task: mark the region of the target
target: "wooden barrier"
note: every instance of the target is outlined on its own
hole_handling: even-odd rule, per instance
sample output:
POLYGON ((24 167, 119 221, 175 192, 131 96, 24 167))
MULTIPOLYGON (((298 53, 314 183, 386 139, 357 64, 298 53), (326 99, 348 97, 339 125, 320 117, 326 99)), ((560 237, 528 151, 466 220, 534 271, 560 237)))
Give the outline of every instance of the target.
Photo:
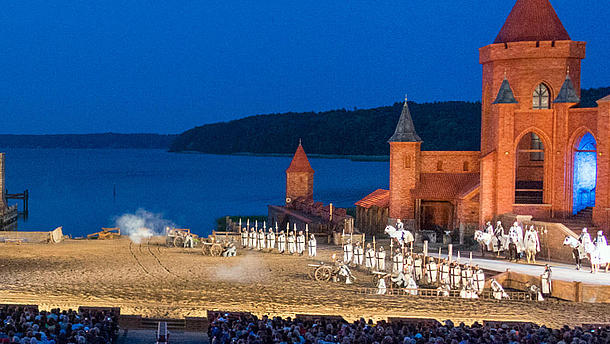
POLYGON ((39 309, 38 305, 24 304, 0 304, 0 308, 6 309, 13 308, 23 308, 21 309, 37 312, 39 311, 39 309))
MULTIPOLYGON (((378 295, 385 296, 383 295, 400 296, 412 297, 431 298, 457 298, 463 300, 478 300, 476 299, 461 298, 460 294, 461 290, 449 290, 449 296, 443 296, 441 291, 437 289, 426 289, 420 288, 416 289, 404 288, 395 288, 393 289, 387 288, 385 294, 378 294, 378 288, 359 288, 356 293, 368 295, 378 295), (413 291, 418 293, 416 295, 412 295, 413 291)), ((531 299, 530 294, 526 292, 505 291, 509 296, 510 300, 502 300, 505 301, 536 301, 531 299)), ((493 296, 492 291, 486 290, 478 295, 478 299, 492 300, 496 300, 493 296)))
POLYGON ((105 307, 85 306, 79 306, 78 311, 79 312, 114 312, 115 316, 120 316, 120 312, 121 308, 119 307, 105 307))
POLYGON ((296 314, 295 318, 304 321, 331 321, 346 322, 344 318, 342 316, 336 315, 325 315, 303 314, 296 314))

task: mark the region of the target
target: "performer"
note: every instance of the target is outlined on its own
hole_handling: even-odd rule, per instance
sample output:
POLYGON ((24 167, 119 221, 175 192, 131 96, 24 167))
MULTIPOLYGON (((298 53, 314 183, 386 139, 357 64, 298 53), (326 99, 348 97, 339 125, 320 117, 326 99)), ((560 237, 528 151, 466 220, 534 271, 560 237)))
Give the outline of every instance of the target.
POLYGON ((384 250, 383 246, 380 246, 378 251, 376 254, 376 264, 379 271, 385 271, 385 266, 386 254, 384 250))
POLYGON ((473 274, 473 286, 476 291, 480 294, 483 291, 485 283, 485 279, 484 272, 480 269, 478 265, 476 265, 473 274))
POLYGON ((402 219, 397 219, 396 222, 396 230, 399 231, 404 230, 404 225, 402 221, 400 220, 402 219))
POLYGON ((261 228, 259 231, 257 239, 257 250, 263 250, 265 247, 265 234, 263 229, 261 228))
POLYGON ((489 220, 486 224, 485 232, 491 235, 494 235, 494 229, 490 221, 489 220))
POLYGON ((275 247, 276 236, 274 231, 272 227, 270 227, 267 236, 267 248, 270 248, 268 249, 273 250, 275 247))
POLYGON ((442 285, 438 288, 437 289, 437 296, 449 297, 450 296, 451 288, 449 285, 450 284, 440 284, 442 285))
POLYGON ((450 285, 450 268, 449 264, 447 260, 443 260, 440 264, 439 268, 440 274, 440 283, 443 284, 450 285))
POLYGON ((353 256, 353 246, 350 239, 349 240, 348 238, 346 243, 343 247, 343 261, 345 264, 349 264, 352 262, 353 256))
POLYGON ((395 274, 391 277, 391 281, 398 287, 407 287, 408 283, 408 281, 407 276, 402 272, 398 272, 400 273, 395 274))
POLYGON ((544 301, 544 298, 539 287, 538 286, 533 284, 529 286, 526 284, 526 288, 527 286, 528 288, 529 294, 531 300, 544 301))
POLYGON ((540 243, 538 234, 533 225, 532 225, 526 233, 524 238, 526 253, 527 261, 528 265, 531 262, 536 263, 536 255, 540 250, 540 243))
POLYGON ((418 294, 418 287, 416 282, 412 276, 409 276, 408 278, 408 282, 406 287, 408 294, 415 296, 418 294))
POLYGON ((303 255, 305 248, 305 243, 306 239, 304 233, 303 235, 303 231, 299 231, 297 236, 296 239, 296 250, 299 255, 303 255))
POLYGON ((393 270, 392 270, 394 274, 401 273, 404 271, 404 263, 402 254, 400 249, 396 249, 396 252, 392 260, 393 262, 393 270))
POLYGON ((512 225, 509 231, 509 260, 513 260, 518 263, 520 251, 519 248, 520 247, 518 230, 516 226, 512 225))
POLYGON ((414 267, 414 272, 416 282, 417 281, 421 281, 423 277, 423 261, 421 255, 417 254, 415 258, 413 263, 414 267))
POLYGON ((493 278, 492 277, 491 282, 492 295, 495 299, 499 300, 506 299, 510 299, 510 298, 503 288, 502 285, 493 278))
POLYGON ((552 271, 549 265, 547 265, 549 264, 545 265, 545 269, 541 276, 541 286, 542 294, 546 296, 548 296, 552 294, 552 271))
POLYGON ((494 234, 499 241, 505 234, 504 228, 503 227, 501 221, 497 221, 496 226, 494 230, 494 234))
POLYGON ((437 265, 434 259, 435 258, 429 257, 428 259, 428 263, 426 266, 426 279, 428 284, 436 284, 437 282, 437 265))
POLYGON ((284 231, 282 230, 278 235, 278 252, 281 254, 285 253, 286 247, 286 237, 284 231))
POLYGON ((357 265, 361 266, 363 263, 364 254, 363 249, 360 243, 361 242, 356 242, 356 244, 353 250, 353 255, 354 255, 353 259, 353 263, 356 265, 357 265))
POLYGON ((377 293, 378 294, 382 295, 386 293, 386 287, 385 276, 381 276, 383 277, 380 277, 377 285, 378 290, 377 293))
POLYGON ((597 232, 597 235, 594 241, 594 244, 599 254, 600 263, 605 265, 605 272, 607 273, 610 267, 610 252, 608 247, 606 238, 601 230, 597 232))
POLYGON ((371 245, 371 243, 367 243, 367 248, 365 254, 365 267, 368 269, 374 269, 376 265, 375 258, 375 252, 371 245))
POLYGON ((309 257, 315 257, 317 254, 317 242, 315 238, 315 235, 312 233, 310 236, 308 243, 308 249, 309 257))
POLYGON ((460 287, 461 283, 461 268, 459 264, 455 262, 453 262, 450 270, 451 276, 451 288, 453 289, 457 289, 460 287))
POLYGON ((236 248, 232 241, 225 246, 222 253, 220 254, 224 257, 232 257, 236 256, 236 248))
POLYGON ((184 242, 184 248, 193 248, 194 246, 193 237, 194 236, 190 234, 186 234, 184 242))
POLYGON ((288 252, 288 253, 292 255, 293 254, 296 252, 296 240, 295 235, 293 231, 290 231, 287 238, 288 252))
POLYGON ((461 275, 462 285, 470 287, 473 283, 473 271, 471 266, 467 264, 466 264, 463 269, 462 268, 461 275))
POLYGON ((249 236, 248 247, 250 249, 254 249, 256 246, 256 239, 257 237, 254 227, 250 228, 249 236))
POLYGON ((243 227, 241 231, 241 244, 242 248, 246 248, 248 245, 248 232, 246 227, 243 227))

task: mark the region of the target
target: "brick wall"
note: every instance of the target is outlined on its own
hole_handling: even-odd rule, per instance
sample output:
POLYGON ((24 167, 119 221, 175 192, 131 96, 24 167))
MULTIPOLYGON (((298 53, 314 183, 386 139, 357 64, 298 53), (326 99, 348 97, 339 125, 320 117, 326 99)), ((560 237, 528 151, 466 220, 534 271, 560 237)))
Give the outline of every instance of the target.
POLYGON ((294 200, 298 198, 302 198, 313 201, 313 173, 309 172, 286 172, 286 198, 291 198, 289 199, 294 200))
POLYGON ((422 169, 421 167, 422 173, 433 173, 437 172, 442 173, 466 173, 479 172, 480 168, 479 164, 480 158, 480 152, 476 151, 421 151, 422 169), (439 162, 441 162, 441 168, 439 171, 439 162))
POLYGON ((413 229, 415 224, 414 202, 411 196, 410 190, 414 188, 419 178, 421 171, 421 160, 420 156, 421 150, 421 142, 392 142, 390 145, 390 177, 389 186, 390 190, 389 221, 394 221, 399 218, 403 220, 406 226, 413 229))

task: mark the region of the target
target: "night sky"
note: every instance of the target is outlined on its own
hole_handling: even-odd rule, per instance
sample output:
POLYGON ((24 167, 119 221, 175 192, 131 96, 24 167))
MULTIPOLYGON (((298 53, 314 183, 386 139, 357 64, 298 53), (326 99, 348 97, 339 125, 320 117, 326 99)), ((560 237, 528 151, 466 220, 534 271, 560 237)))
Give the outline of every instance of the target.
MULTIPOLYGON (((43 133, 142 132, 179 133, 194 126, 262 113, 375 107, 400 101, 406 92, 413 101, 458 100, 476 100, 480 98, 481 69, 478 63, 478 48, 493 41, 514 4, 513 0, 467 1, 444 0, 424 1, 403 0, 297 1, 290 0, 238 1, 232 0, 212 1, 112 0, 100 1, 48 0, 38 1, 4 1, 0 17, 1 52, 0 95, 0 133, 43 133)), ((587 57, 583 62, 582 87, 610 86, 610 44, 608 22, 610 11, 607 0, 552 0, 553 5, 573 40, 587 40, 587 57)))

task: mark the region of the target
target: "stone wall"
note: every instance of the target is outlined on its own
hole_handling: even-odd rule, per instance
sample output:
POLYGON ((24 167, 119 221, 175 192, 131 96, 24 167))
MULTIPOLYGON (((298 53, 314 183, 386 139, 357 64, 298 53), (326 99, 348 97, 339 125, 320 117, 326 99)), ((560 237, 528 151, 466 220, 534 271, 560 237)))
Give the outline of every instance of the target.
POLYGON ((421 173, 470 173, 479 172, 480 168, 480 152, 476 151, 422 151, 421 156, 422 162, 421 173))

